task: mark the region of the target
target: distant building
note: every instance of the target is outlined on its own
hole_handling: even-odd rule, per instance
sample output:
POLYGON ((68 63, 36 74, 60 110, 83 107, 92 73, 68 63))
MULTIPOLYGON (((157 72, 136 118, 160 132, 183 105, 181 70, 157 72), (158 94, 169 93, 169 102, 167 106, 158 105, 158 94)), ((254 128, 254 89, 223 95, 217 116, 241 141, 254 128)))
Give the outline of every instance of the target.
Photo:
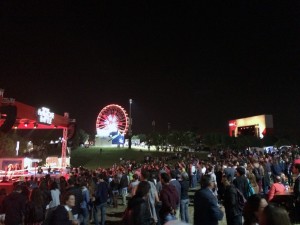
POLYGON ((229 135, 232 137, 237 137, 242 135, 246 135, 255 136, 261 138, 268 134, 272 134, 273 130, 273 116, 271 115, 260 115, 256 116, 231 120, 229 122, 229 135))

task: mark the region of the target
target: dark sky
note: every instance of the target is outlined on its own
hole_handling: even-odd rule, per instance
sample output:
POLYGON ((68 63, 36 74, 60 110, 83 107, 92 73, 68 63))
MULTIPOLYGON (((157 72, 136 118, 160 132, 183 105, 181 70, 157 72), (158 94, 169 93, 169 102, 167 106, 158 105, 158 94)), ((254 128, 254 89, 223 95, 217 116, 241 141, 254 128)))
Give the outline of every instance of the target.
POLYGON ((295 0, 278 2, 270 1, 183 1, 132 0, 128 1, 100 0, 95 1, 25 1, 16 3, 9 1, 3 1, 0 6, 0 88, 5 88, 5 96, 35 107, 46 106, 57 114, 70 113, 70 117, 76 119, 79 127, 90 133, 95 133, 95 122, 98 114, 103 107, 111 103, 119 104, 128 111, 129 105, 128 100, 132 98, 133 133, 147 133, 151 131, 151 121, 156 120, 156 129, 163 132, 167 130, 167 124, 170 123, 172 129, 183 130, 198 128, 200 132, 222 131, 227 132, 228 120, 238 118, 264 114, 272 114, 274 118, 274 128, 281 132, 300 130, 299 84, 300 78, 300 2, 295 0))

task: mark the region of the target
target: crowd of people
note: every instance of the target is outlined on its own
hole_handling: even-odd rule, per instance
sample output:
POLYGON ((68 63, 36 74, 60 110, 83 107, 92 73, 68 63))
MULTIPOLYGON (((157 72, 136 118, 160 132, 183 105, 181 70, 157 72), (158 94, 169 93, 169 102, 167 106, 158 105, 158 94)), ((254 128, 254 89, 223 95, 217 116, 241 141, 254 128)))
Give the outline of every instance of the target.
POLYGON ((258 225, 279 224, 275 217, 280 216, 282 225, 288 225, 295 221, 300 221, 300 162, 297 149, 289 149, 283 152, 273 153, 255 152, 251 154, 244 154, 230 150, 222 150, 222 155, 215 154, 207 160, 198 159, 193 153, 182 154, 174 153, 169 154, 163 158, 149 158, 143 162, 138 163, 133 160, 124 160, 118 165, 114 165, 110 168, 99 168, 95 170, 89 170, 85 168, 74 168, 67 177, 62 176, 58 179, 52 177, 48 174, 40 180, 32 177, 16 184, 12 193, 0 195, 0 214, 5 214, 4 225, 69 225, 106 224, 106 207, 118 208, 118 198, 126 208, 121 224, 146 225, 160 225, 178 222, 184 224, 207 225, 217 225, 226 214, 227 225, 258 225), (276 201, 276 196, 287 192, 292 194, 285 196, 292 196, 291 201, 276 201), (242 207, 239 203, 238 192, 242 193, 247 201, 242 207), (192 200, 194 204, 194 216, 190 218, 189 208, 192 200), (188 195, 191 190, 196 191, 193 197, 188 195))

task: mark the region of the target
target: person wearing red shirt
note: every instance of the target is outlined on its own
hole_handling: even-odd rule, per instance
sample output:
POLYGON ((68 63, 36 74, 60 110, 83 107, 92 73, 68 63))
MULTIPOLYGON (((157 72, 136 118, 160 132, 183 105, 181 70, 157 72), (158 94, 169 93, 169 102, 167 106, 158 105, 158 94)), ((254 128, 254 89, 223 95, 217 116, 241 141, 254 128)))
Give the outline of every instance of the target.
POLYGON ((275 181, 272 185, 269 191, 268 196, 268 201, 271 201, 274 197, 276 194, 280 193, 284 193, 285 191, 285 187, 281 182, 281 178, 280 176, 276 176, 274 181, 275 181))

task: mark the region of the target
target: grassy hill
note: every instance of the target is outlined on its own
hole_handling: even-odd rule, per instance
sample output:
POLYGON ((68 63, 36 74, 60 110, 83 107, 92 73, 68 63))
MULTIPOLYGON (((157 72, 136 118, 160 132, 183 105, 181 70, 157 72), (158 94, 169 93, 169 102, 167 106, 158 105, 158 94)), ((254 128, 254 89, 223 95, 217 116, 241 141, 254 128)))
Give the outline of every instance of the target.
MULTIPOLYGON (((76 167, 81 166, 91 169, 94 169, 100 166, 106 168, 111 167, 115 163, 120 164, 120 158, 127 160, 134 160, 138 162, 143 162, 145 156, 157 157, 166 155, 173 154, 172 152, 158 152, 153 150, 149 151, 146 149, 141 150, 139 149, 117 148, 106 148, 102 147, 102 152, 100 152, 100 147, 91 147, 87 148, 79 148, 72 150, 71 157, 71 165, 76 167)), ((198 157, 202 158, 206 158, 207 154, 195 153, 198 157)), ((180 153, 183 155, 185 153, 180 153)))

